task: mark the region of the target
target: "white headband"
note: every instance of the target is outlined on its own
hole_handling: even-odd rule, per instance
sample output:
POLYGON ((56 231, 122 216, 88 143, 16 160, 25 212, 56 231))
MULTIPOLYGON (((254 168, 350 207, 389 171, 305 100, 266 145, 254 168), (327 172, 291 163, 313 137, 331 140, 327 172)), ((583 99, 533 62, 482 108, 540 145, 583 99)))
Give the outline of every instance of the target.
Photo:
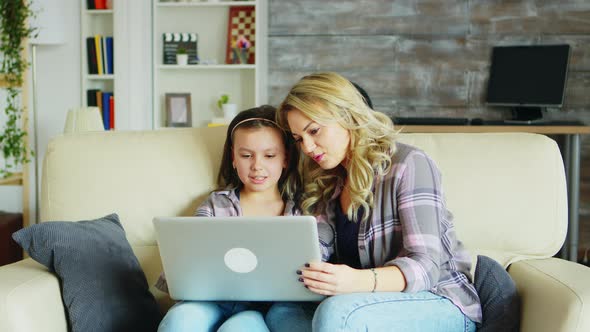
POLYGON ((236 124, 233 128, 230 134, 230 138, 234 139, 233 138, 234 131, 242 124, 246 122, 258 120, 259 121, 263 121, 271 123, 277 127, 278 128, 279 127, 277 123, 275 121, 264 118, 261 118, 257 117, 255 118, 249 118, 241 121, 236 124))

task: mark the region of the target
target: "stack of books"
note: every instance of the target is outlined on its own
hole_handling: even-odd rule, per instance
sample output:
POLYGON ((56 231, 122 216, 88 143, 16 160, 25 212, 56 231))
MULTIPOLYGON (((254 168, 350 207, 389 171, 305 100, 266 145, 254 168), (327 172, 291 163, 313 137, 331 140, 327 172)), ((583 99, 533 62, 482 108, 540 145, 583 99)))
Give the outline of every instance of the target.
POLYGON ((99 108, 101 112, 104 126, 105 130, 111 130, 115 129, 115 119, 114 96, 113 92, 104 92, 98 89, 87 89, 87 106, 95 106, 99 108))
POLYGON ((101 75, 114 74, 113 50, 114 46, 113 37, 109 36, 95 35, 95 36, 86 38, 86 43, 88 66, 88 73, 101 75))

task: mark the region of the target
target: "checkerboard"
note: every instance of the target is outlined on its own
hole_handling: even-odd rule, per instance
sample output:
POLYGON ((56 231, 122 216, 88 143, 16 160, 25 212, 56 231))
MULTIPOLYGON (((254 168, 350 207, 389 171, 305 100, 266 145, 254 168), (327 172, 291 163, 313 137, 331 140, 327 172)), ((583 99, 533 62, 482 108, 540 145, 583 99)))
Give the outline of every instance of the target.
POLYGON ((235 56, 232 51, 232 47, 235 47, 237 38, 238 39, 241 34, 251 43, 251 47, 248 50, 248 64, 255 64, 255 47, 256 43, 255 30, 255 11, 253 6, 237 6, 229 8, 228 37, 228 41, 226 53, 226 63, 230 64, 239 62, 233 57, 235 56))

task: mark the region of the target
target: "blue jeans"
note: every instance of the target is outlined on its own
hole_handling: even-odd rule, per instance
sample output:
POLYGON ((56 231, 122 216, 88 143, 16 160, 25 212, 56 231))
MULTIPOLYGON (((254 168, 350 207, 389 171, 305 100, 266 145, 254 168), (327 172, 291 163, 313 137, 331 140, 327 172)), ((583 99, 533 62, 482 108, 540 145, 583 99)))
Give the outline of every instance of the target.
POLYGON ((167 313, 159 325, 158 332, 173 332, 218 331, 222 332, 241 331, 267 332, 269 331, 265 323, 263 315, 258 309, 262 306, 261 305, 245 302, 211 302, 183 301, 175 304, 167 313))
POLYGON ((456 331, 474 332, 476 328, 475 323, 468 318, 449 300, 429 292, 409 293, 381 293, 354 293, 330 297, 321 302, 314 314, 310 303, 275 303, 270 309, 266 317, 267 324, 271 331, 312 331, 316 332, 351 331, 456 331))

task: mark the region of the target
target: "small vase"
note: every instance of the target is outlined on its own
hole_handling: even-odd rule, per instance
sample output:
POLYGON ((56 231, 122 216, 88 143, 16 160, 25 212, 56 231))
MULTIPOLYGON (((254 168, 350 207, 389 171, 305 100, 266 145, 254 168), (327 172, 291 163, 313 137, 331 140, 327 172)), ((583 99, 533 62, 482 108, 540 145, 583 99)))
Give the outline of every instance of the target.
POLYGON ((222 107, 224 119, 226 123, 229 123, 237 114, 237 104, 223 104, 222 107))
POLYGON ((188 54, 178 54, 176 55, 177 65, 187 65, 188 61, 188 54))

